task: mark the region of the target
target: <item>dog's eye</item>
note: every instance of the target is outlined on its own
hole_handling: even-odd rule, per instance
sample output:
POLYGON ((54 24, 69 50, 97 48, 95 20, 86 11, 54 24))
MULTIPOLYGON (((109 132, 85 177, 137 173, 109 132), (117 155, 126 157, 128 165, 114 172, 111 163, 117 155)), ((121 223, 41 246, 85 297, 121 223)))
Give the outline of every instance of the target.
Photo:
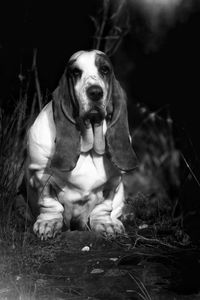
POLYGON ((74 68, 74 70, 73 68, 71 72, 74 77, 77 77, 81 75, 82 71, 80 69, 76 68, 74 68))
POLYGON ((105 65, 106 66, 101 66, 100 69, 101 74, 106 75, 108 75, 110 71, 109 67, 105 65))

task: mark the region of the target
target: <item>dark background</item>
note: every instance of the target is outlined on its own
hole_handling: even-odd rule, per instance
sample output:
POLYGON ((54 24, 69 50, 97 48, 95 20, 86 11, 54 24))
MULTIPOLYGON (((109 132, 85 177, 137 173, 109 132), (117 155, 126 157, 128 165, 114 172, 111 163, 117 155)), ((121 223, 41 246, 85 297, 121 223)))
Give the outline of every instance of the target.
MULTIPOLYGON (((129 100, 129 112, 131 125, 135 123, 132 117, 134 108, 133 103, 138 101, 144 103, 154 110, 160 109, 161 107, 168 106, 173 119, 189 136, 197 155, 200 149, 199 136, 198 130, 200 125, 199 108, 200 85, 199 81, 200 63, 199 55, 200 51, 200 8, 199 1, 190 1, 191 5, 180 9, 170 17, 170 14, 161 16, 157 26, 153 26, 142 8, 139 9, 137 5, 133 5, 134 0, 127 1, 130 20, 130 29, 119 48, 112 58, 117 75, 127 92, 129 100)), ((26 75, 32 64, 33 47, 38 49, 37 62, 40 83, 43 93, 47 90, 51 92, 56 86, 68 59, 75 51, 92 48, 95 28, 90 16, 96 16, 102 6, 103 1, 97 0, 49 1, 45 0, 41 1, 26 0, 27 1, 1 1, 0 8, 0 94, 1 106, 10 108, 10 103, 15 102, 18 96, 19 74, 26 75)))

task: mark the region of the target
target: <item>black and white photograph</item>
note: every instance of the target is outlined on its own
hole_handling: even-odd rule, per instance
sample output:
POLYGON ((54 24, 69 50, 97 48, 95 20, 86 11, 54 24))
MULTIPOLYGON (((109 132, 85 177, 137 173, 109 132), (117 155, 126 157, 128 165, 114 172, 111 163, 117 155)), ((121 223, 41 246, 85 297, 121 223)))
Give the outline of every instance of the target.
POLYGON ((9 0, 0 2, 0 300, 200 300, 200 141, 199 137, 200 119, 199 101, 200 97, 200 0, 65 0, 55 1, 21 0, 15 1, 9 0))

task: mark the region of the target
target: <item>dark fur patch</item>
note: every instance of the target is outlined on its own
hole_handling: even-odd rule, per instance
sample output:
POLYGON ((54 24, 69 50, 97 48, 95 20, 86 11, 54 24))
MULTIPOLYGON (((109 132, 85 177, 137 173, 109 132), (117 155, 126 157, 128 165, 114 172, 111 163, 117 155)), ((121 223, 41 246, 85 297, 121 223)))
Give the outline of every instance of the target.
POLYGON ((74 119, 76 110, 75 107, 75 99, 73 99, 73 92, 72 81, 66 76, 67 72, 65 71, 60 81, 58 86, 53 94, 53 106, 54 120, 56 127, 56 143, 55 152, 52 158, 51 167, 54 172, 61 171, 69 171, 73 169, 76 165, 78 158, 80 154, 80 132, 77 128, 76 120, 74 119))
POLYGON ((128 119, 127 109, 126 96, 118 81, 117 81, 113 75, 112 87, 112 91, 110 103, 112 103, 112 109, 113 109, 111 122, 108 125, 106 136, 107 148, 108 154, 111 160, 116 167, 123 171, 130 171, 136 168, 138 164, 138 160, 134 151, 131 144, 129 132, 128 119))
POLYGON ((95 59, 95 64, 98 70, 99 75, 103 80, 110 81, 110 77, 112 76, 113 71, 111 62, 109 58, 104 54, 97 53, 95 59), (104 68, 108 69, 108 73, 103 72, 103 68, 104 68))

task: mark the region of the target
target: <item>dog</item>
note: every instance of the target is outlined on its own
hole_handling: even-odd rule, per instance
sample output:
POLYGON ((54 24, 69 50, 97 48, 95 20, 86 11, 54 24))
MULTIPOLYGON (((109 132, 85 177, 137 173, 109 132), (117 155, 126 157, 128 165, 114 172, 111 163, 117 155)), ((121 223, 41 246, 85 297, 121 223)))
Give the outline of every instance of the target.
POLYGON ((67 229, 90 230, 110 235, 114 235, 124 232, 124 227, 120 219, 124 203, 124 187, 122 179, 123 173, 131 171, 137 166, 137 158, 132 146, 129 131, 127 112, 126 94, 115 77, 111 62, 105 53, 98 50, 78 51, 71 56, 57 87, 52 94, 52 99, 41 111, 28 131, 27 138, 27 148, 28 156, 26 165, 27 193, 28 200, 37 218, 33 226, 34 233, 41 239, 51 238, 61 231, 64 223, 67 229))

